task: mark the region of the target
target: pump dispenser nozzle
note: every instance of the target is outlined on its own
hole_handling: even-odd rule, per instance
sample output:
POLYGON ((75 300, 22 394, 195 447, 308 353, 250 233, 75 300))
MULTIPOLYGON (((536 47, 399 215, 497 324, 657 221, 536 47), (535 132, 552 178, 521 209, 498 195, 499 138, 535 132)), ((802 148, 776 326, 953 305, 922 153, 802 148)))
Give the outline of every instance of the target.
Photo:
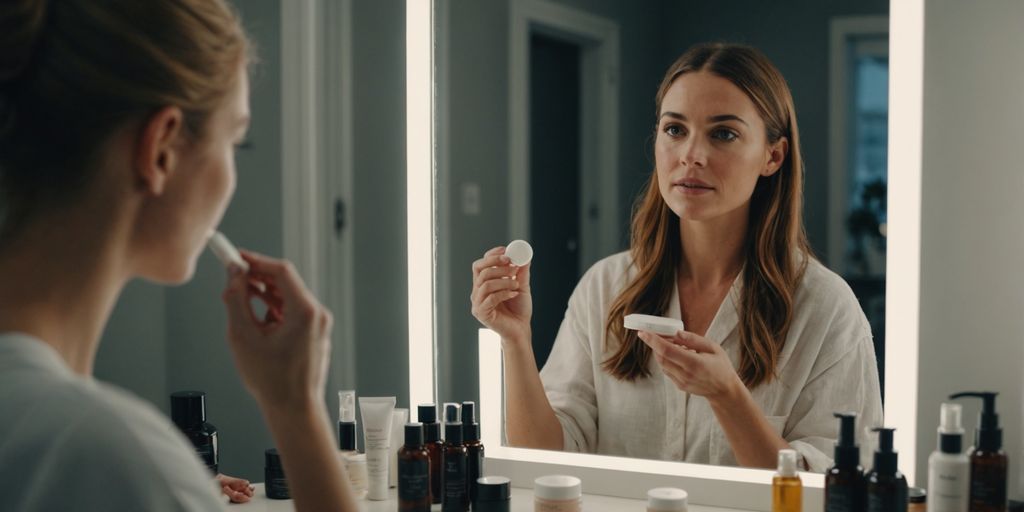
POLYGON ((856 413, 850 412, 844 412, 842 413, 834 413, 834 416, 840 420, 839 436, 836 443, 835 452, 835 466, 838 468, 853 468, 857 466, 859 462, 859 447, 856 442, 855 429, 856 413))
POLYGON ((874 466, 873 471, 881 475, 893 475, 897 473, 898 463, 898 455, 894 450, 894 428, 877 427, 871 430, 878 433, 879 439, 878 449, 874 452, 874 466))
POLYGON ((940 407, 940 424, 938 428, 939 440, 938 448, 942 453, 953 454, 959 454, 962 450, 962 438, 964 431, 961 420, 962 416, 962 407, 960 404, 948 403, 942 403, 940 407))
POLYGON ((1002 430, 999 426, 999 418, 996 412, 995 400, 998 393, 994 392, 964 392, 950 395, 949 399, 954 399, 964 397, 974 397, 983 399, 983 408, 979 418, 979 425, 975 432, 975 447, 981 451, 992 452, 999 451, 1002 447, 1002 430))
POLYGON ((453 423, 457 423, 461 422, 459 404, 455 403, 444 403, 445 424, 453 423))

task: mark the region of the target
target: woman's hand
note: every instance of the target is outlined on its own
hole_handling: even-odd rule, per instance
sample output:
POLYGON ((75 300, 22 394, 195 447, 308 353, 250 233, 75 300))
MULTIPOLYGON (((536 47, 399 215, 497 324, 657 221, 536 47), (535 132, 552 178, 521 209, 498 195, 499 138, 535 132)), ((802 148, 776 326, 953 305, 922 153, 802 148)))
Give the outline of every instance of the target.
POLYGON ((704 397, 711 401, 732 399, 745 389, 728 356, 719 344, 690 332, 680 331, 674 336, 664 337, 651 332, 641 331, 637 334, 652 350, 657 360, 665 373, 681 391, 704 397))
POLYGON ((250 264, 250 272, 244 275, 235 267, 229 268, 230 278, 222 297, 228 311, 228 341, 244 384, 262 407, 274 409, 308 406, 322 401, 330 349, 330 337, 333 321, 331 313, 320 304, 304 284, 291 263, 243 251, 242 256, 250 264), (267 310, 262 319, 258 317, 252 307, 252 300, 263 302, 267 310), (263 291, 255 284, 262 283, 263 291))
POLYGON ((254 488, 248 480, 227 476, 219 473, 216 478, 221 487, 222 493, 229 498, 232 503, 247 503, 254 496, 254 488))
POLYGON ((505 247, 500 246, 487 251, 482 258, 473 263, 473 288, 471 296, 472 313, 482 324, 498 333, 505 344, 511 343, 517 346, 530 345, 531 334, 530 321, 532 314, 532 300, 530 292, 530 264, 520 268, 511 264, 509 258, 504 255, 505 247))

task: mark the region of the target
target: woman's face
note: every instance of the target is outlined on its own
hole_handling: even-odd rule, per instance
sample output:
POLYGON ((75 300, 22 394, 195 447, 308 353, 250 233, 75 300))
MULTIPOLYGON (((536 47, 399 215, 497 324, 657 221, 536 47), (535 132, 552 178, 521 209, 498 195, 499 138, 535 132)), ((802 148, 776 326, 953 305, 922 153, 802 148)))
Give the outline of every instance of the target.
POLYGON ((751 99, 729 80, 704 71, 683 74, 673 82, 662 101, 655 147, 655 156, 659 190, 668 207, 684 221, 710 221, 733 215, 745 217, 758 178, 776 173, 784 158, 787 143, 784 139, 772 145, 767 142, 765 125, 751 99))
POLYGON ((206 129, 201 138, 180 141, 179 161, 168 179, 163 193, 149 200, 139 220, 146 226, 136 243, 139 265, 137 274, 158 282, 179 283, 186 281, 193 275, 197 258, 205 246, 209 231, 219 224, 235 188, 236 180, 234 158, 235 148, 244 139, 249 123, 249 90, 247 73, 243 65, 234 88, 208 119, 206 129))

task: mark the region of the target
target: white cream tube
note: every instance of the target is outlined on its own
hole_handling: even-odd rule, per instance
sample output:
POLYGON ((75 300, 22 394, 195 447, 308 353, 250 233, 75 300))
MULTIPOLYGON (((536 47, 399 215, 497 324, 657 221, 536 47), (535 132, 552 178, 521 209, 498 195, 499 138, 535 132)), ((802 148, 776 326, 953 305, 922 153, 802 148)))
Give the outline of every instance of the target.
POLYGON ((388 500, 388 469, 390 454, 390 435, 392 419, 392 412, 396 403, 396 397, 358 397, 362 418, 364 434, 364 445, 367 459, 368 487, 367 499, 372 500, 388 500))

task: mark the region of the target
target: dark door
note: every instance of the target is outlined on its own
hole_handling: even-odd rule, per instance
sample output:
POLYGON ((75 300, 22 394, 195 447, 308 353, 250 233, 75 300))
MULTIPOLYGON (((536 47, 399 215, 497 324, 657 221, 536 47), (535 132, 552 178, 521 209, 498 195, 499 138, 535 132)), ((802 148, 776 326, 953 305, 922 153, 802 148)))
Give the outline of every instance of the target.
POLYGON ((531 274, 531 285, 534 303, 532 326, 535 356, 539 369, 546 362, 566 309, 569 297, 581 275, 578 252, 580 229, 579 221, 580 209, 580 48, 572 44, 536 34, 531 36, 530 65, 530 241, 535 251, 531 274))

